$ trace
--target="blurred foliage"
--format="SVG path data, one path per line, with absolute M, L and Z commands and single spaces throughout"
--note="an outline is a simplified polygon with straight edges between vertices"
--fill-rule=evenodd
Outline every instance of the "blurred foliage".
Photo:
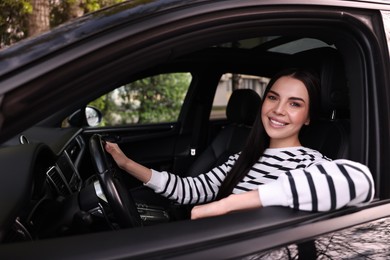
M 32 6 L 28 0 L 0 0 L 0 11 L 1 9 L 0 18 L 0 48 L 18 41 L 24 38 L 26 34 L 27 26 L 27 19 L 26 15 L 32 12 Z
M 28 15 L 32 13 L 32 2 L 35 0 L 0 0 L 0 11 L 1 9 L 0 18 L 0 48 L 10 45 L 18 41 L 28 37 Z M 101 9 L 101 8 L 125 1 L 126 0 L 46 0 L 49 1 L 50 11 L 50 24 L 51 28 L 59 25 L 75 17 L 72 11 L 75 6 L 80 10 L 79 14 L 84 14 Z
M 183 102 L 191 80 L 191 75 L 188 73 L 174 73 L 170 74 L 163 74 L 150 77 L 139 80 L 123 86 L 97 99 L 89 104 L 101 110 L 103 114 L 103 120 L 102 125 L 107 126 L 122 125 L 135 123 L 139 124 L 165 122 L 172 122 L 177 120 L 179 115 L 181 106 Z
M 51 12 L 50 23 L 52 28 L 61 24 L 73 18 L 72 12 L 72 8 L 75 4 L 80 8 L 83 14 L 86 14 L 90 12 L 96 11 L 102 8 L 125 1 L 126 0 L 60 0 L 62 1 L 56 0 L 50 0 Z

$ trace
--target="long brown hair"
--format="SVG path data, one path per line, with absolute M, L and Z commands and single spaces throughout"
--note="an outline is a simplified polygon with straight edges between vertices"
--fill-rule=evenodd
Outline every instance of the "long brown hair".
M 254 123 L 246 143 L 239 157 L 220 187 L 217 199 L 221 199 L 230 195 L 235 187 L 246 175 L 254 164 L 258 161 L 260 157 L 269 146 L 270 142 L 270 139 L 265 130 L 261 118 L 261 108 L 265 98 L 275 82 L 280 78 L 284 76 L 288 76 L 301 81 L 305 86 L 308 92 L 309 98 L 309 110 L 310 122 L 312 122 L 317 116 L 319 112 L 320 102 L 320 84 L 318 76 L 313 72 L 308 70 L 296 68 L 290 68 L 292 69 L 287 69 L 280 72 L 273 77 L 268 84 L 264 92 L 262 101 Z

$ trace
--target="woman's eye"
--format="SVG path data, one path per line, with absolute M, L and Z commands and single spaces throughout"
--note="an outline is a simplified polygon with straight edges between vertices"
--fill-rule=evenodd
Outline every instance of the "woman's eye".
M 301 104 L 297 102 L 293 102 L 289 104 L 291 104 L 291 106 L 296 107 L 300 107 L 301 105 Z
M 269 95 L 266 97 L 270 100 L 276 100 L 276 97 L 273 95 Z

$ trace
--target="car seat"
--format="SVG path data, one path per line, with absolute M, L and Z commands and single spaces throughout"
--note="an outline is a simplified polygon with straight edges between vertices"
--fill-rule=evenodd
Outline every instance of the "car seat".
M 248 89 L 238 89 L 233 91 L 226 108 L 226 116 L 229 124 L 221 130 L 211 143 L 192 164 L 187 172 L 187 176 L 195 176 L 208 171 L 214 167 L 224 163 L 228 158 L 231 155 L 239 152 L 245 143 L 254 122 L 256 115 L 260 108 L 261 100 L 260 96 L 254 90 Z
M 319 74 L 321 83 L 321 112 L 319 120 L 313 121 L 307 126 L 303 127 L 300 133 L 300 140 L 302 145 L 319 151 L 326 156 L 332 159 L 347 158 L 349 146 L 350 120 L 349 122 L 349 100 L 348 89 L 344 66 L 342 59 L 337 50 L 329 47 L 325 47 L 302 52 L 295 55 L 297 60 L 304 66 L 310 66 L 310 68 L 317 70 Z

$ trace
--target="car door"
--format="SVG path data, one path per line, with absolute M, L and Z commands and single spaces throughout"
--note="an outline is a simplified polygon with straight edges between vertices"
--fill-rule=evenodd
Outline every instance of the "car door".
M 268 36 L 281 35 L 307 35 L 328 41 L 339 49 L 345 62 L 346 74 L 353 89 L 350 93 L 351 109 L 351 141 L 350 158 L 368 165 L 374 175 L 377 201 L 364 207 L 348 208 L 337 211 L 321 213 L 301 212 L 282 207 L 270 207 L 235 213 L 218 217 L 191 221 L 181 221 L 148 227 L 44 240 L 27 243 L 1 246 L 1 256 L 27 257 L 38 255 L 43 258 L 52 258 L 60 256 L 66 258 L 155 258 L 187 259 L 218 258 L 222 259 L 243 257 L 290 244 L 299 244 L 327 233 L 387 216 L 389 211 L 388 171 L 390 167 L 389 154 L 389 84 L 389 55 L 379 11 L 369 4 L 346 1 L 334 1 L 335 7 L 324 1 L 311 5 L 304 1 L 249 1 L 190 1 L 188 6 L 183 3 L 177 8 L 169 9 L 176 1 L 162 1 L 157 5 L 152 5 L 154 12 L 148 19 L 140 19 L 133 23 L 123 24 L 115 30 L 92 36 L 89 42 L 106 44 L 61 66 L 58 70 L 50 72 L 19 90 L 27 95 L 27 89 L 34 92 L 36 99 L 30 98 L 31 103 L 21 102 L 19 109 L 4 114 L 8 120 L 4 125 L 3 134 L 8 134 L 22 122 L 11 120 L 19 114 L 26 111 L 26 106 L 39 109 L 40 114 L 47 115 L 51 108 L 56 108 L 76 97 L 80 97 L 78 105 L 98 95 L 88 93 L 101 84 L 111 82 L 131 68 L 133 73 L 148 70 L 152 64 L 165 66 L 181 55 L 220 43 L 264 35 Z M 171 132 L 158 123 L 154 131 L 152 126 L 148 138 L 154 140 L 153 133 L 166 140 L 159 145 L 175 143 L 177 148 L 164 149 L 159 163 L 171 162 L 170 156 L 180 156 L 184 150 L 187 156 L 191 150 L 192 128 L 197 120 L 202 121 L 208 108 L 195 101 L 182 108 L 179 116 L 180 132 Z M 85 134 L 101 133 L 115 140 L 123 140 L 130 154 L 133 144 L 143 151 L 144 156 L 155 144 L 150 142 L 151 147 L 145 147 L 143 126 L 135 127 L 131 136 L 126 134 L 134 129 L 126 125 L 123 135 L 120 129 L 86 129 Z M 274 55 L 273 63 L 267 63 L 266 57 L 253 56 L 253 66 L 266 70 L 279 67 L 278 55 Z M 49 95 L 44 95 L 48 82 L 53 83 L 55 78 L 60 83 L 55 93 L 52 89 Z M 185 99 L 202 100 L 202 92 L 192 91 L 191 86 Z M 19 95 L 15 91 L 4 99 L 4 110 Z M 66 74 L 73 65 L 82 70 Z M 55 100 L 62 94 L 68 94 L 59 104 Z M 21 81 L 26 80 L 22 74 L 16 78 Z M 201 118 L 186 115 L 200 113 Z M 100 88 L 100 95 L 110 88 Z M 88 89 L 82 87 L 85 82 L 89 82 Z M 60 56 L 56 62 L 66 62 Z M 123 37 L 124 33 L 131 33 L 128 38 Z M 203 91 L 214 91 L 204 86 Z M 214 82 L 221 77 L 214 75 Z M 22 123 L 33 121 L 33 117 Z M 169 3 L 164 8 L 162 2 Z M 144 31 L 139 32 L 142 24 Z M 137 10 L 144 11 L 145 6 Z M 210 71 L 207 66 L 203 71 Z M 41 108 L 43 102 L 46 106 Z
M 95 133 L 103 136 L 105 140 L 118 143 L 126 155 L 138 162 L 146 166 L 157 170 L 173 172 L 179 175 L 185 175 L 186 170 L 206 144 L 208 137 L 208 116 L 214 91 L 218 82 L 219 72 L 210 71 L 206 73 L 198 70 L 186 72 L 169 72 L 159 73 L 147 72 L 148 76 L 142 77 L 121 86 L 89 103 L 89 105 L 99 109 L 103 112 L 102 122 L 97 127 L 87 127 L 83 132 L 86 139 Z

